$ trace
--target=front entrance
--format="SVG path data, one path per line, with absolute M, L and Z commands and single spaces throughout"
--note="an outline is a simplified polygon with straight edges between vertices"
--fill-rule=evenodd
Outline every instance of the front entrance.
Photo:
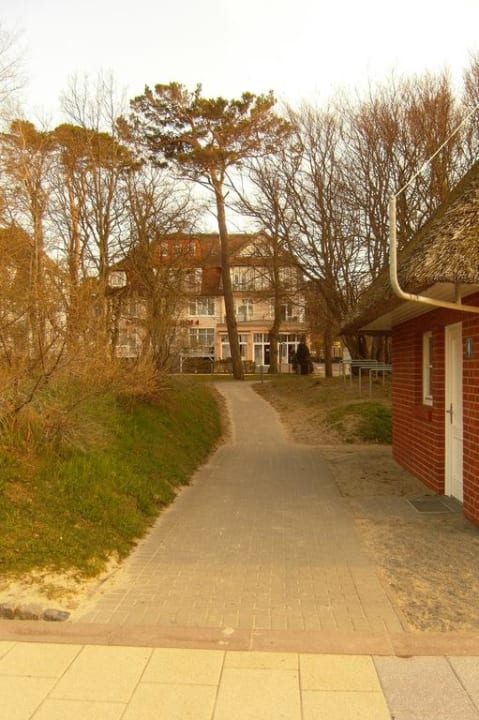
M 462 502 L 463 498 L 463 404 L 462 399 L 463 395 L 462 384 L 462 323 L 456 323 L 445 327 L 445 494 L 452 496 Z

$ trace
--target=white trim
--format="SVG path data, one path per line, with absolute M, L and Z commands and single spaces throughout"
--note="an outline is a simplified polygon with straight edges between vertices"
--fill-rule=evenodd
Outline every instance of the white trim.
M 445 327 L 445 494 L 452 496 L 462 502 L 463 498 L 463 370 L 462 347 L 462 323 L 455 323 Z
M 423 333 L 422 340 L 422 404 L 431 406 L 433 405 L 432 382 L 432 331 L 427 331 Z

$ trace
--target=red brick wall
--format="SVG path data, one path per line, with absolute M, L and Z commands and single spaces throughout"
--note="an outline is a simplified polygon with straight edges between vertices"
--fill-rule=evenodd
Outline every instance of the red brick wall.
M 479 315 L 460 315 L 453 311 L 439 309 L 431 311 L 420 317 L 397 326 L 393 330 L 392 354 L 393 372 L 393 455 L 398 462 L 436 492 L 444 493 L 445 432 L 444 383 L 445 351 L 444 342 L 445 326 L 463 320 L 463 339 L 472 338 L 474 345 L 473 358 L 463 360 L 464 392 L 464 514 L 479 525 Z M 422 342 L 423 332 L 432 331 L 433 372 L 432 376 L 433 406 L 424 405 L 422 398 Z M 479 305 L 479 295 L 466 302 Z
M 479 315 L 469 315 L 463 322 L 463 340 L 471 338 L 474 346 L 472 358 L 463 358 L 463 414 L 464 436 L 464 459 L 463 470 L 464 492 L 464 514 L 479 525 Z M 479 304 L 479 294 L 473 298 L 474 304 Z
M 444 454 L 442 449 L 444 438 L 444 399 L 437 397 L 441 384 L 438 363 L 443 345 L 440 329 L 434 326 L 431 316 L 432 312 L 427 315 L 396 327 L 393 332 L 392 352 L 393 376 L 393 453 L 396 460 L 436 492 L 444 492 Z M 422 338 L 425 331 L 432 331 L 433 353 L 433 373 L 432 377 L 434 402 L 433 406 L 422 405 Z

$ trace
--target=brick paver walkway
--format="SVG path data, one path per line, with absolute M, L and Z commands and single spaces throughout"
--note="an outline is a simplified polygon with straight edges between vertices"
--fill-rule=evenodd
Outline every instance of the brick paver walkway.
M 116 574 L 87 605 L 73 614 L 73 621 L 123 625 L 155 625 L 164 627 L 284 630 L 328 630 L 349 632 L 401 632 L 401 621 L 390 602 L 359 539 L 346 506 L 330 476 L 319 449 L 289 443 L 276 413 L 248 384 L 231 382 L 217 385 L 225 397 L 231 416 L 232 436 L 196 474 L 193 483 L 182 492 Z

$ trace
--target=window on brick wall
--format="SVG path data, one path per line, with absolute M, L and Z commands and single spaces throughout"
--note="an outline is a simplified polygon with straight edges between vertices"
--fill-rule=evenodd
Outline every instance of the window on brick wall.
M 433 405 L 432 380 L 432 374 L 433 370 L 432 359 L 432 332 L 428 331 L 428 332 L 423 333 L 422 344 L 422 395 L 423 403 L 427 405 Z

